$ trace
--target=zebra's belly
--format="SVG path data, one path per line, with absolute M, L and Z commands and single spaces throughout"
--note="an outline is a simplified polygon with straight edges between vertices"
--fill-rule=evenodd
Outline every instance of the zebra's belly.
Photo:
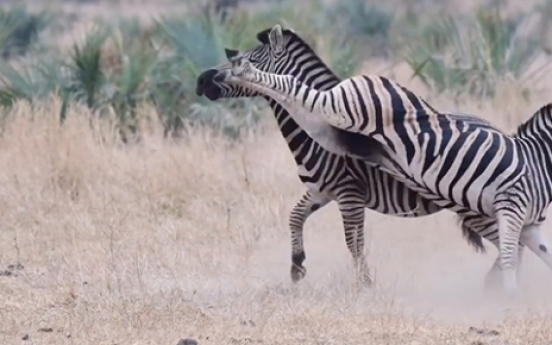
M 309 190 L 318 194 L 325 194 L 322 187 L 322 183 L 318 180 L 308 175 L 299 174 L 299 177 L 304 186 Z
M 304 166 L 300 165 L 298 167 L 298 175 L 301 181 L 306 188 L 312 192 L 319 194 L 331 200 L 335 200 L 337 198 L 335 188 L 335 181 L 328 177 L 328 175 L 323 173 L 318 173 L 313 171 L 309 172 Z
M 438 206 L 430 202 L 390 175 L 375 168 L 361 162 L 349 161 L 340 173 L 326 173 L 318 174 L 314 172 L 308 172 L 304 166 L 299 166 L 299 176 L 304 185 L 312 192 L 322 195 L 331 200 L 337 200 L 342 196 L 346 198 L 352 196 L 365 198 L 364 206 L 369 209 L 382 214 L 403 217 L 418 217 L 433 214 L 442 210 Z
M 386 163 L 382 164 L 382 169 L 391 174 L 408 188 L 417 193 L 422 197 L 433 202 L 441 208 L 446 208 L 454 212 L 462 210 L 470 210 L 490 216 L 494 216 L 494 202 L 502 179 L 498 179 L 492 183 L 488 184 L 488 176 L 483 175 L 472 180 L 469 174 L 462 175 L 456 174 L 447 175 L 443 178 L 440 173 L 442 168 L 437 164 L 432 168 L 424 170 L 420 164 L 404 164 L 404 162 L 398 166 L 394 163 L 390 164 Z M 400 162 L 402 157 L 398 156 L 395 162 Z
M 368 164 L 366 164 L 362 170 L 364 174 L 362 178 L 366 196 L 366 207 L 377 212 L 384 214 L 402 217 L 416 217 L 428 215 L 441 211 L 441 209 L 424 198 L 418 193 L 411 189 L 403 182 L 383 171 Z
M 378 140 L 383 144 L 386 158 L 381 158 L 380 164 L 391 171 L 402 182 L 425 198 L 432 200 L 440 206 L 455 210 L 469 210 L 492 217 L 494 217 L 494 209 L 497 196 L 512 186 L 524 172 L 524 163 L 511 141 L 494 132 L 473 131 L 464 133 L 448 134 L 452 137 L 444 139 L 432 133 L 419 133 L 414 140 L 408 140 L 395 134 L 388 135 L 386 140 Z

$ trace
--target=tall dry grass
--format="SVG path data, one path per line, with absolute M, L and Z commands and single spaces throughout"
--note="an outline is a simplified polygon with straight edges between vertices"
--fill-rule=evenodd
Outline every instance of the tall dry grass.
M 460 232 L 450 212 L 413 220 L 401 220 L 367 212 L 366 229 L 369 242 L 366 249 L 371 267 L 376 271 L 377 286 L 370 290 L 357 290 L 337 208 L 333 204 L 313 215 L 305 227 L 308 275 L 295 287 L 289 280 L 290 250 L 287 215 L 304 190 L 296 176 L 294 162 L 270 117 L 263 128 L 235 143 L 206 130 L 198 130 L 180 142 L 163 141 L 155 123 L 145 128 L 142 142 L 125 146 L 112 139 L 112 129 L 103 122 L 90 123 L 88 110 L 76 107 L 69 111 L 68 121 L 61 128 L 57 119 L 61 104 L 56 99 L 34 106 L 19 102 L 10 114 L 0 138 L 0 331 L 0 344 L 175 344 L 181 338 L 194 337 L 202 344 L 502 344 L 549 344 L 552 337 L 550 313 L 550 272 L 528 253 L 523 262 L 524 300 L 515 303 L 492 298 L 482 293 L 481 281 L 497 252 L 491 247 L 488 255 L 479 255 L 463 242 Z M 499 331 L 498 335 L 470 330 L 470 326 Z

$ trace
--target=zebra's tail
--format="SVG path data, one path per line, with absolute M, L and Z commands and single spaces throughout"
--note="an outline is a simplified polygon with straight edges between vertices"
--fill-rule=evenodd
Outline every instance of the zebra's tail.
M 470 245 L 476 250 L 476 252 L 486 253 L 486 248 L 484 244 L 483 245 L 482 237 L 480 234 L 473 230 L 465 224 L 465 219 L 459 219 L 462 230 L 463 236 Z

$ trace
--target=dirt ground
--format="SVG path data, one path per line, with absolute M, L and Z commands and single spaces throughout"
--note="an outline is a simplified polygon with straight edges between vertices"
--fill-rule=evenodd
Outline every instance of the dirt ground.
M 377 279 L 375 288 L 357 290 L 337 208 L 334 203 L 310 217 L 305 229 L 308 273 L 305 280 L 294 286 L 289 279 L 290 248 L 287 216 L 304 189 L 298 180 L 293 160 L 271 120 L 264 130 L 235 145 L 206 133 L 196 133 L 187 143 L 172 144 L 159 140 L 159 133 L 146 135 L 142 144 L 126 148 L 110 142 L 98 143 L 103 130 L 91 131 L 82 110 L 72 110 L 69 123 L 61 130 L 52 114 L 59 111 L 58 101 L 36 110 L 34 122 L 30 120 L 31 110 L 23 104 L 15 108 L 17 118 L 0 138 L 0 344 L 176 344 L 180 338 L 195 338 L 202 344 L 550 344 L 552 338 L 552 298 L 549 294 L 552 274 L 532 253 L 525 253 L 522 275 L 523 295 L 519 301 L 507 301 L 483 291 L 481 282 L 497 253 L 491 246 L 487 255 L 477 254 L 464 242 L 451 212 L 410 220 L 401 220 L 366 211 L 367 254 Z

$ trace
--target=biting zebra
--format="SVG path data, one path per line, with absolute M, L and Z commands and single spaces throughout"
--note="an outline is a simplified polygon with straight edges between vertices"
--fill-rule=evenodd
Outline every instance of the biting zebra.
M 214 77 L 216 81 L 239 85 L 270 97 L 286 108 L 297 111 L 289 113 L 308 134 L 319 136 L 326 149 L 340 154 L 345 150 L 348 155 L 361 159 L 380 170 L 390 174 L 423 197 L 462 216 L 468 215 L 496 221 L 498 228 L 499 253 L 503 288 L 508 293 L 517 293 L 518 243 L 523 243 L 552 269 L 552 256 L 542 229 L 548 207 L 552 199 L 552 103 L 543 106 L 517 130 L 515 136 L 506 135 L 491 126 L 471 126 L 468 121 L 438 112 L 423 99 L 399 84 L 382 76 L 358 75 L 344 80 L 332 88 L 318 91 L 290 75 L 280 75 L 258 71 L 246 57 L 228 55 L 233 67 L 220 70 Z M 278 52 L 285 48 L 281 26 L 275 25 L 268 35 L 272 51 Z M 329 124 L 332 130 L 321 132 L 320 127 Z
M 401 217 L 419 217 L 433 214 L 443 209 L 410 189 L 387 173 L 381 171 L 358 159 L 330 152 L 315 141 L 300 127 L 287 110 L 269 97 L 244 87 L 215 80 L 215 76 L 222 70 L 231 66 L 227 63 L 206 70 L 198 77 L 196 93 L 202 95 L 213 101 L 224 98 L 249 97 L 264 96 L 272 109 L 280 130 L 297 165 L 299 178 L 308 189 L 290 212 L 289 223 L 291 232 L 292 262 L 290 272 L 293 281 L 296 282 L 305 276 L 306 270 L 303 264 L 306 257 L 303 242 L 303 227 L 309 216 L 332 201 L 336 201 L 341 214 L 347 246 L 359 271 L 359 277 L 369 283 L 370 277 L 363 253 L 364 241 L 364 207 L 383 214 Z M 270 37 L 271 29 L 267 29 L 256 34 L 260 44 L 252 49 L 242 52 L 227 50 L 228 55 L 245 57 L 258 69 L 271 73 L 292 75 L 301 81 L 319 90 L 326 90 L 338 85 L 341 81 L 327 66 L 301 37 L 291 30 L 282 30 L 281 41 L 282 49 L 275 51 Z M 463 232 L 469 243 L 479 250 L 485 250 L 480 236 L 482 236 L 498 247 L 498 229 L 495 222 L 472 215 L 461 220 Z M 500 262 L 498 257 L 486 277 L 487 286 L 493 284 L 500 270 Z M 477 125 L 490 126 L 489 123 L 477 117 L 463 114 L 454 114 L 459 118 L 464 118 Z M 327 130 L 330 126 L 320 126 L 321 131 Z M 520 244 L 520 258 L 523 249 Z

